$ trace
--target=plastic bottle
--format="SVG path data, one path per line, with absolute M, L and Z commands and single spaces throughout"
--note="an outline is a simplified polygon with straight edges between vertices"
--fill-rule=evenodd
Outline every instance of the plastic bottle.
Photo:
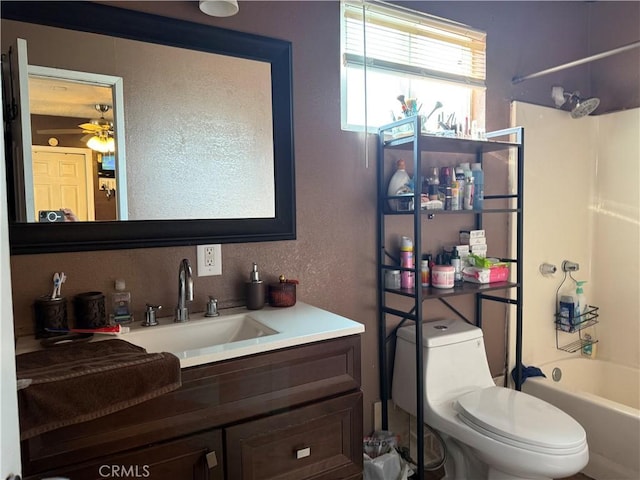
M 430 285 L 430 273 L 429 260 L 425 254 L 421 262 L 421 286 L 424 287 L 429 287 Z
M 584 293 L 583 286 L 587 281 L 576 281 L 577 286 L 576 291 L 576 295 L 578 307 L 577 315 L 584 315 L 588 310 L 588 306 L 585 294 Z M 587 319 L 582 317 L 580 321 L 584 321 Z
M 457 185 L 457 191 L 458 195 L 457 204 L 457 208 L 454 208 L 456 204 L 456 200 L 453 200 L 452 207 L 453 210 L 462 210 L 463 207 L 464 195 L 465 178 L 464 169 L 459 166 L 455 168 L 455 181 Z
M 406 170 L 406 162 L 402 159 L 398 159 L 396 166 L 396 170 L 389 181 L 387 195 L 392 196 L 410 191 L 410 187 L 411 179 Z M 398 199 L 389 199 L 389 205 L 392 210 L 397 211 L 398 209 Z
M 584 336 L 585 343 L 581 350 L 581 355 L 587 357 L 591 359 L 595 359 L 596 355 L 597 341 L 592 333 L 585 333 Z
M 473 182 L 474 186 L 473 203 L 473 210 L 483 210 L 484 190 L 484 173 L 481 168 L 481 163 L 475 163 L 471 166 L 472 170 Z
M 464 194 L 463 203 L 463 210 L 473 210 L 474 205 L 473 203 L 474 191 L 473 176 L 469 177 L 466 177 L 465 180 Z
M 438 200 L 439 186 L 440 182 L 439 181 L 439 170 L 437 167 L 433 167 L 430 172 L 429 176 L 427 178 L 428 186 L 428 190 L 429 200 Z
M 408 268 L 414 268 L 413 253 L 413 245 L 412 241 L 409 237 L 403 236 L 401 240 L 400 255 L 401 263 L 401 267 Z M 401 288 L 406 289 L 414 288 L 415 282 L 415 276 L 413 271 L 403 270 L 401 273 Z
M 580 313 L 575 285 L 573 283 L 569 283 L 568 285 L 560 290 L 558 294 L 559 296 L 558 311 L 560 315 L 560 325 L 562 330 L 567 331 L 573 331 L 576 324 L 580 322 Z
M 451 255 L 450 264 L 455 268 L 454 275 L 454 283 L 459 286 L 462 282 L 462 273 L 461 260 L 458 251 L 456 247 L 454 247 Z
M 133 321 L 133 315 L 131 309 L 131 296 L 130 292 L 126 291 L 126 286 L 125 281 L 121 279 L 117 279 L 115 282 L 115 291 L 112 295 L 112 313 L 110 316 L 112 323 L 121 324 L 129 323 Z

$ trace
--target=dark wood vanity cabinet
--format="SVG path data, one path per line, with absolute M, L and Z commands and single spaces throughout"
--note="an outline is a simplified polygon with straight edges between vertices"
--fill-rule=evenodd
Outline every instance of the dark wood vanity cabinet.
M 77 480 L 94 480 L 100 478 L 148 478 L 154 480 L 262 480 L 279 479 L 350 480 L 362 477 L 362 394 L 360 390 L 360 336 L 352 335 L 344 337 L 183 369 L 181 388 L 157 398 L 98 419 L 54 430 L 22 442 L 23 472 L 26 479 L 43 479 L 56 476 Z M 118 469 L 117 475 L 107 469 Z
M 71 480 L 110 478 L 123 478 L 127 479 L 142 478 L 157 480 L 224 480 L 222 430 L 213 430 L 209 432 L 189 436 L 182 439 L 149 446 L 130 452 L 119 454 L 69 467 L 55 470 L 56 478 L 62 477 Z M 42 480 L 50 478 L 51 473 L 25 477 L 25 480 L 35 479 Z

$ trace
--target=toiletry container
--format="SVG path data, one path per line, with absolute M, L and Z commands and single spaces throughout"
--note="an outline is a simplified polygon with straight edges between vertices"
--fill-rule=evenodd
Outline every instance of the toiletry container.
M 412 240 L 408 237 L 404 236 L 401 238 L 400 255 L 400 266 L 404 268 L 414 268 L 413 257 L 413 245 Z M 415 276 L 413 271 L 407 270 L 403 270 L 401 273 L 401 288 L 406 289 L 414 288 L 415 283 Z
M 576 295 L 578 307 L 577 315 L 584 315 L 588 310 L 588 306 L 585 294 L 584 293 L 583 285 L 587 282 L 585 281 L 576 281 L 577 286 L 576 291 Z M 580 321 L 584 321 L 587 319 L 583 317 Z
M 435 265 L 431 270 L 431 283 L 432 287 L 445 289 L 454 287 L 455 279 L 455 268 L 450 265 Z
M 251 310 L 257 310 L 264 307 L 265 299 L 265 287 L 263 282 L 260 278 L 256 262 L 254 263 L 250 272 L 250 279 L 246 286 L 247 308 Z
M 421 286 L 424 287 L 429 287 L 430 285 L 430 274 L 429 259 L 425 256 L 421 262 Z
M 111 322 L 119 324 L 130 323 L 133 321 L 133 314 L 131 308 L 131 296 L 130 292 L 126 291 L 126 285 L 124 279 L 117 279 L 115 282 L 115 291 L 112 295 L 112 312 L 110 316 Z
M 453 268 L 454 266 L 454 283 L 458 285 L 462 283 L 462 270 L 461 259 L 459 255 L 458 251 L 456 247 L 454 247 L 451 256 L 450 263 Z
M 59 297 L 53 298 L 49 295 L 44 295 L 35 299 L 34 307 L 35 317 L 35 338 L 40 339 L 60 335 L 64 335 L 64 333 L 54 332 L 48 330 L 65 330 L 69 329 L 67 315 L 67 299 L 64 297 Z
M 481 163 L 474 163 L 471 167 L 472 172 L 474 189 L 473 196 L 473 210 L 483 210 L 484 190 L 484 173 L 481 168 Z
M 581 355 L 588 358 L 592 359 L 596 359 L 596 353 L 597 341 L 593 332 L 592 329 L 588 329 L 589 333 L 583 333 L 584 344 L 581 350 Z
M 464 196 L 465 176 L 464 170 L 461 166 L 455 167 L 455 180 L 457 187 L 458 199 L 453 201 L 453 205 L 458 207 L 452 207 L 453 210 L 461 210 L 463 207 Z
M 269 284 L 269 302 L 272 307 L 290 307 L 296 304 L 296 286 L 298 282 L 297 280 L 288 280 L 284 275 L 280 275 L 278 283 Z
M 439 171 L 438 167 L 434 167 L 430 169 L 430 172 L 427 178 L 429 200 L 438 200 L 439 184 L 440 184 L 439 179 Z
M 396 169 L 389 182 L 387 192 L 388 196 L 393 196 L 411 192 L 411 180 L 406 171 L 406 165 L 404 159 L 399 159 L 396 165 Z M 390 199 L 389 204 L 390 208 L 396 212 L 399 208 L 399 199 Z
M 466 177 L 465 181 L 463 203 L 463 210 L 473 210 L 474 204 L 473 205 L 474 190 L 473 177 Z
M 75 327 L 82 329 L 93 329 L 103 327 L 107 325 L 107 319 L 105 305 L 105 295 L 101 292 L 93 291 L 81 293 L 75 296 L 73 300 L 75 319 Z

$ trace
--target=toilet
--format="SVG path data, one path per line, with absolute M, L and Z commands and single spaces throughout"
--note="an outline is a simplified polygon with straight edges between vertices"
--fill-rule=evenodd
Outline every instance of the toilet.
M 424 422 L 439 433 L 446 445 L 445 480 L 458 480 L 555 479 L 573 475 L 585 467 L 588 461 L 588 448 L 585 431 L 577 421 L 551 404 L 519 391 L 496 386 L 492 379 L 486 356 L 482 330 L 458 318 L 423 323 Z M 415 326 L 398 328 L 392 387 L 392 399 L 397 406 L 415 416 L 417 412 Z

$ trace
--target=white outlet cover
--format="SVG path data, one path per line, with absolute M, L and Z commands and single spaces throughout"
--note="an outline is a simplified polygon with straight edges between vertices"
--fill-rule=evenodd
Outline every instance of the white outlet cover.
M 222 275 L 221 244 L 214 244 L 212 245 L 197 245 L 197 277 L 207 276 Z

